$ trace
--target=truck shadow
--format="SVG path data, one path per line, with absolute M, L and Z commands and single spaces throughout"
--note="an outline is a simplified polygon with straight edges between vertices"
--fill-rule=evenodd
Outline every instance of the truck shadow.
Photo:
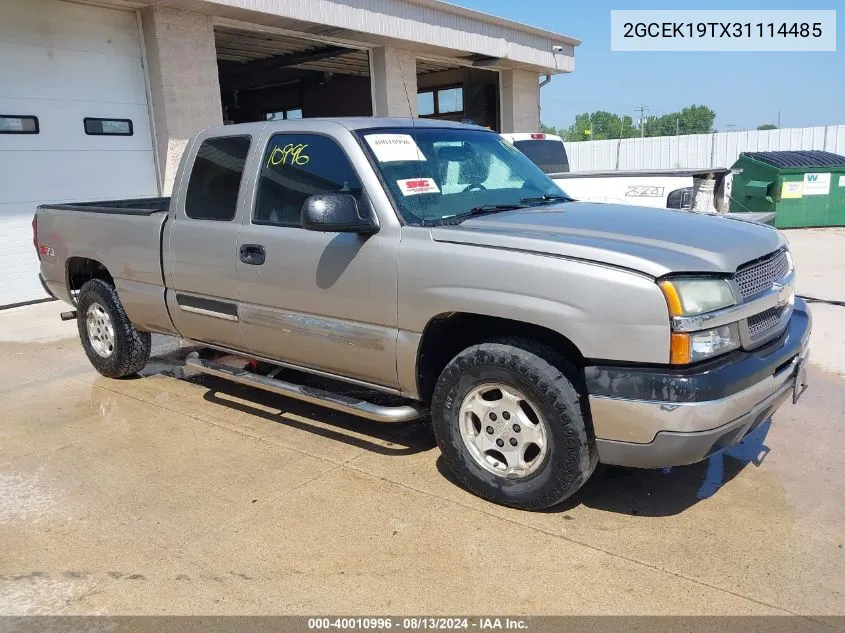
M 393 425 L 371 421 L 245 386 L 231 383 L 223 379 L 207 376 L 193 376 L 190 381 L 207 387 L 208 391 L 202 396 L 205 401 L 291 428 L 301 430 L 332 441 L 340 442 L 378 454 L 390 456 L 405 456 L 433 449 L 436 445 L 429 423 L 420 421 Z
M 437 446 L 428 419 L 398 424 L 386 424 L 343 413 L 212 376 L 191 372 L 184 367 L 187 354 L 202 349 L 198 346 L 179 347 L 163 337 L 156 337 L 158 345 L 146 368 L 140 373 L 142 377 L 158 374 L 199 385 L 207 389 L 202 398 L 207 402 L 290 428 L 308 432 L 314 435 L 386 456 L 405 456 L 429 450 Z M 382 394 L 371 394 L 375 398 L 393 397 Z
M 759 467 L 770 449 L 764 444 L 771 424 L 770 418 L 752 431 L 737 445 L 715 454 L 706 460 L 697 464 L 660 470 L 649 470 L 599 465 L 589 480 L 580 490 L 560 504 L 544 511 L 550 513 L 567 512 L 580 505 L 609 512 L 646 517 L 662 517 L 675 515 L 712 496 L 724 485 L 733 479 L 749 464 Z M 443 476 L 456 486 L 461 487 L 441 456 L 437 461 L 437 468 Z
M 745 437 L 740 443 L 713 455 L 700 463 L 660 470 L 643 470 L 600 465 L 587 483 L 579 492 L 559 506 L 549 510 L 555 512 L 566 511 L 579 504 L 606 511 L 637 516 L 656 517 L 675 515 L 716 494 L 721 487 L 729 482 L 750 464 L 759 467 L 770 449 L 764 444 L 772 422 L 768 419 Z
M 200 385 L 208 389 L 202 398 L 207 402 L 281 425 L 386 456 L 406 456 L 435 449 L 437 445 L 428 419 L 399 424 L 378 423 L 207 375 L 187 373 L 183 366 L 184 358 L 193 348 L 171 348 L 160 350 L 141 375 L 163 374 Z M 737 445 L 720 452 L 697 464 L 660 470 L 646 470 L 599 465 L 588 482 L 573 496 L 545 512 L 566 512 L 580 505 L 615 513 L 648 517 L 658 517 L 675 515 L 712 496 L 750 464 L 759 467 L 770 449 L 764 444 L 772 422 L 770 418 L 750 433 Z M 452 474 L 441 455 L 436 463 L 439 474 L 456 486 L 463 487 Z

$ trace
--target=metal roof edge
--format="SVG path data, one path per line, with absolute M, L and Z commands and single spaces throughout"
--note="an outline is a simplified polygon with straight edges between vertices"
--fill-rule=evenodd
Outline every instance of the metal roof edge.
M 476 19 L 483 22 L 490 23 L 537 35 L 574 46 L 579 46 L 583 41 L 574 38 L 537 27 L 500 17 L 480 11 L 459 6 L 443 0 L 407 0 L 408 2 L 444 11 L 465 17 Z

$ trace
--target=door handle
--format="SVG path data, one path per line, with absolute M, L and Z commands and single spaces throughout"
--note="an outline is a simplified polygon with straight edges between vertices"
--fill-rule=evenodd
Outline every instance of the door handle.
M 253 244 L 245 244 L 240 246 L 239 253 L 240 261 L 246 264 L 253 265 L 264 265 L 266 254 L 264 246 Z

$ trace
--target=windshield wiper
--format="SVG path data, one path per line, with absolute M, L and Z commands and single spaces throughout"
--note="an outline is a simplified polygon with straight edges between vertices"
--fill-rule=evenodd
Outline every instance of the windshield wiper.
M 571 202 L 575 200 L 570 197 L 565 195 L 551 194 L 545 194 L 535 197 L 530 197 L 522 198 L 519 202 L 526 203 L 536 203 L 555 202 L 559 201 L 564 202 Z
M 467 216 L 471 216 L 497 212 L 524 208 L 524 205 L 520 204 L 515 204 L 487 204 L 472 208 L 469 212 L 463 214 L 459 214 L 455 217 Z
M 466 212 L 454 215 L 436 219 L 423 219 L 420 226 L 434 226 L 457 225 L 474 216 L 490 214 L 500 212 L 525 208 L 525 205 L 512 203 L 513 204 L 488 204 L 475 207 Z

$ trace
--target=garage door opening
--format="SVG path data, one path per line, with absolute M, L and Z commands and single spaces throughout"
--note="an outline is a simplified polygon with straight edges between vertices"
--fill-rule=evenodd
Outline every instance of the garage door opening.
M 369 53 L 366 51 L 283 35 L 216 27 L 215 34 L 224 122 L 229 123 L 331 116 L 368 116 L 372 114 Z
M 499 131 L 499 72 L 491 70 L 450 65 L 445 62 L 422 59 L 417 59 L 417 83 L 418 93 L 417 108 L 419 117 L 471 123 Z

